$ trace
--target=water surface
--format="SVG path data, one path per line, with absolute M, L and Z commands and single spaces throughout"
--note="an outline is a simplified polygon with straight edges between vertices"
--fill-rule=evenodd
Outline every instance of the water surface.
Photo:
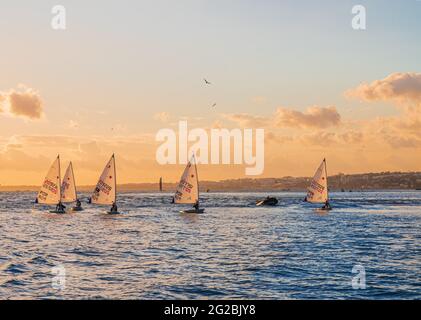
M 84 204 L 86 211 L 63 215 L 49 214 L 47 207 L 33 206 L 34 193 L 0 193 L 0 298 L 7 299 L 49 298 L 68 299 L 108 298 L 159 299 L 410 299 L 421 299 L 421 192 L 399 192 L 332 193 L 334 210 L 326 214 L 316 210 L 316 206 L 302 203 L 303 193 L 272 193 L 281 200 L 278 206 L 269 208 L 256 208 L 253 202 L 267 195 L 258 193 L 204 193 L 202 202 L 207 211 L 202 215 L 185 215 L 177 213 L 180 208 L 170 204 L 171 194 L 127 193 L 120 195 L 119 210 L 126 214 L 118 216 L 104 215 L 106 208 Z M 356 275 L 351 271 L 356 264 L 365 268 L 366 289 L 353 289 L 351 282 Z M 65 288 L 59 289 L 54 286 L 52 268 L 59 265 L 66 269 Z

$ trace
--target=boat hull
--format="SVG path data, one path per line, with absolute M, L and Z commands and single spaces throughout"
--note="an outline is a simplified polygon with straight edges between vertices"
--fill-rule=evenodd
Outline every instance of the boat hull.
M 48 212 L 52 213 L 59 214 L 63 214 L 67 213 L 63 210 L 51 210 Z
M 117 215 L 122 214 L 120 212 L 116 211 L 107 211 L 107 214 L 110 215 Z
M 204 213 L 205 209 L 197 209 L 199 210 L 193 209 L 189 209 L 191 210 L 183 210 L 179 212 L 182 213 L 189 213 L 200 214 Z
M 271 199 L 267 199 L 259 201 L 256 202 L 256 206 L 276 206 L 278 204 L 278 200 L 274 198 L 269 198 Z

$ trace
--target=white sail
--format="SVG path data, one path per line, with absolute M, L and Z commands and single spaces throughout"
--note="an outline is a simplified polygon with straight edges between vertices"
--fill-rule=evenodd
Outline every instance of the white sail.
M 60 201 L 61 197 L 60 182 L 60 159 L 58 155 L 56 159 L 52 164 L 46 176 L 39 192 L 37 196 L 37 202 L 41 204 L 53 204 L 57 205 Z
M 328 199 L 328 188 L 327 179 L 326 160 L 324 159 L 316 172 L 308 189 L 307 196 L 306 198 L 308 202 L 315 203 L 325 203 Z
M 113 154 L 103 171 L 97 184 L 93 194 L 91 198 L 91 202 L 95 204 L 104 204 L 102 205 L 112 204 L 116 202 L 116 179 L 115 158 Z
M 70 162 L 68 167 L 63 178 L 61 190 L 61 199 L 63 203 L 67 203 L 74 202 L 78 199 L 77 198 L 75 180 L 73 171 L 72 162 Z
M 194 154 L 186 167 L 179 183 L 177 187 L 174 199 L 174 202 L 178 204 L 193 204 L 197 202 L 199 198 L 199 192 L 197 171 L 195 159 Z

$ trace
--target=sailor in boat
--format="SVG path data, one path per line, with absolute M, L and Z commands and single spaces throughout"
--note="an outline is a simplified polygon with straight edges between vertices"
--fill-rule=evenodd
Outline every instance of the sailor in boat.
M 76 199 L 76 205 L 73 209 L 77 211 L 80 211 L 82 209 L 82 205 L 80 200 L 78 199 Z
M 261 205 L 270 206 L 275 206 L 278 202 L 278 200 L 277 199 L 273 197 L 267 196 L 266 199 L 257 201 L 256 204 L 258 206 L 263 206 Z
M 92 199 L 93 198 L 89 197 L 87 203 L 90 204 L 92 203 Z
M 61 203 L 61 200 L 56 206 L 56 211 L 59 212 L 64 212 L 64 211 L 66 207 Z
M 327 200 L 321 209 L 324 210 L 332 210 L 332 208 L 328 200 Z
M 118 210 L 117 206 L 115 202 L 114 201 L 110 210 L 111 213 L 117 213 L 118 211 Z
M 197 200 L 193 206 L 193 207 L 197 212 L 199 209 L 199 200 Z

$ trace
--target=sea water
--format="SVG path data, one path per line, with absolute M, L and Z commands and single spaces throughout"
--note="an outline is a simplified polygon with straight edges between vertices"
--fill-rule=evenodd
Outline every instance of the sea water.
M 118 204 L 122 215 L 105 215 L 107 208 L 84 204 L 85 211 L 61 215 L 48 213 L 48 207 L 34 206 L 35 193 L 0 193 L 0 298 L 5 299 L 200 299 L 421 299 L 421 192 L 413 191 L 331 193 L 333 211 L 324 212 L 315 209 L 320 206 L 303 203 L 304 193 L 286 192 L 269 194 L 281 200 L 276 207 L 255 207 L 255 201 L 267 196 L 261 193 L 203 193 L 201 203 L 206 210 L 203 215 L 179 214 L 179 210 L 187 207 L 171 204 L 172 193 L 124 193 L 119 195 Z M 89 196 L 82 193 L 81 198 L 85 200 Z

